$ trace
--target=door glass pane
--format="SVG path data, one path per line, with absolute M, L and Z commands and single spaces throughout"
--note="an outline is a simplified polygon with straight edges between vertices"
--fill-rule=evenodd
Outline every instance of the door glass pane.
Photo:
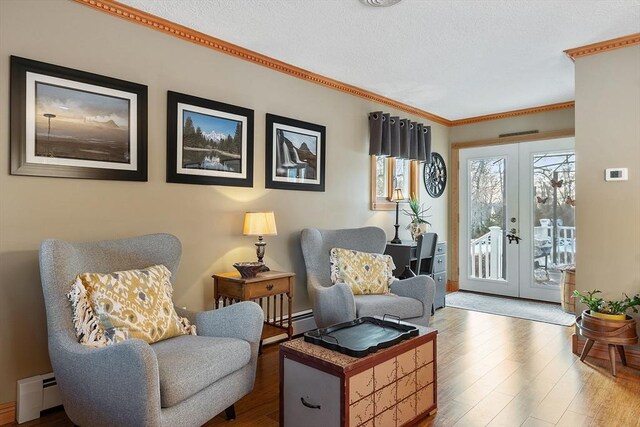
M 561 270 L 575 262 L 575 152 L 541 154 L 533 156 L 533 190 L 534 198 L 532 202 L 533 208 L 533 285 L 539 287 L 559 287 L 561 280 Z
M 474 159 L 468 161 L 469 193 L 469 234 L 470 238 L 469 247 L 470 253 L 468 270 L 470 278 L 479 278 L 504 280 L 506 267 L 504 249 L 504 237 L 506 204 L 506 184 L 505 177 L 506 159 L 502 157 Z

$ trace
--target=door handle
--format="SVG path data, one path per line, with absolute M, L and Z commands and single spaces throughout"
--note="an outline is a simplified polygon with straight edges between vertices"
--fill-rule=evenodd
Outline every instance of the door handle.
M 508 240 L 508 244 L 510 244 L 514 241 L 517 243 L 515 244 L 519 244 L 519 241 L 523 239 L 522 238 L 516 235 L 517 231 L 516 228 L 512 228 L 505 236 L 506 236 Z M 512 220 L 514 219 L 513 217 Z

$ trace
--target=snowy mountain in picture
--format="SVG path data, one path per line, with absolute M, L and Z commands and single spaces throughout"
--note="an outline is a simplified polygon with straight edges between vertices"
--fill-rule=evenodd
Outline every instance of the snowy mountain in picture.
M 213 142 L 218 142 L 221 140 L 225 139 L 230 135 L 226 135 L 222 133 L 219 133 L 214 130 L 211 130 L 213 131 L 207 133 L 203 131 L 203 135 L 206 139 L 211 140 L 215 141 Z

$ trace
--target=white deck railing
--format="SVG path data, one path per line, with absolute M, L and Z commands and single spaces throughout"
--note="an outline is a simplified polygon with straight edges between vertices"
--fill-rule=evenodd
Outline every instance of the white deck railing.
M 471 241 L 470 247 L 471 265 L 471 277 L 497 279 L 501 279 L 503 275 L 502 261 L 503 245 L 503 233 L 500 227 L 495 226 L 489 227 L 490 231 L 484 235 Z
M 567 226 L 556 226 L 557 234 L 554 254 L 553 233 L 554 226 L 538 226 L 534 228 L 533 257 L 540 267 L 547 269 L 557 265 L 575 264 L 575 227 Z M 489 232 L 470 242 L 470 277 L 493 279 L 503 279 L 503 252 L 504 232 L 499 226 L 489 227 Z

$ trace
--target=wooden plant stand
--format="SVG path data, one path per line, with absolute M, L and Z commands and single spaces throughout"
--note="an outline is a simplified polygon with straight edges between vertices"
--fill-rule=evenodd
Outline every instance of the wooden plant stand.
M 616 348 L 620 356 L 622 364 L 626 367 L 627 363 L 623 345 L 632 345 L 638 343 L 638 337 L 636 331 L 636 321 L 628 315 L 626 320 L 609 320 L 603 319 L 590 315 L 586 309 L 576 321 L 580 332 L 587 340 L 581 354 L 580 359 L 582 362 L 586 358 L 594 343 L 597 341 L 608 344 L 609 356 L 612 376 L 616 376 Z

